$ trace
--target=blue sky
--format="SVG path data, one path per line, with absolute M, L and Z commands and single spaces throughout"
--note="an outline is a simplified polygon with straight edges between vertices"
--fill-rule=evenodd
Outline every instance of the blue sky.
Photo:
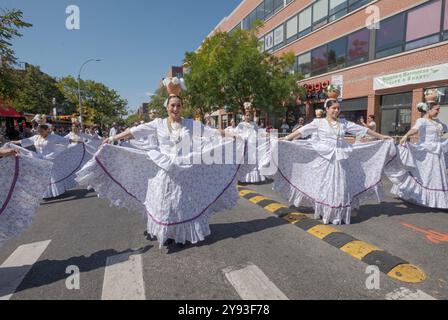
M 104 83 L 108 86 L 117 90 L 122 97 L 128 100 L 130 109 L 135 109 L 143 102 L 150 101 L 145 93 L 154 91 L 171 65 L 180 65 L 186 51 L 194 51 L 214 27 L 238 5 L 242 0 L 80 0 L 0 0 L 0 8 L 20 8 L 24 13 L 24 20 L 33 24 L 32 28 L 24 30 L 23 37 L 14 42 L 14 49 L 19 60 L 41 66 L 42 70 L 53 76 L 77 75 L 80 65 L 88 58 L 101 58 L 102 62 L 94 62 L 86 66 L 82 74 L 82 79 L 90 79 Z M 66 9 L 68 5 L 77 5 L 80 10 L 80 30 L 66 30 L 65 23 L 67 18 Z

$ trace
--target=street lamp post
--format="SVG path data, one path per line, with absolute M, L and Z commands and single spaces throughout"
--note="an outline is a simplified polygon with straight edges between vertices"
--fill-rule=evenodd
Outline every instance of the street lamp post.
M 89 59 L 83 63 L 79 71 L 78 76 L 78 95 L 79 103 L 80 115 L 80 119 L 81 129 L 84 129 L 83 114 L 82 101 L 80 84 L 81 78 L 81 73 L 84 66 L 90 62 L 96 61 L 94 62 L 99 62 L 102 60 L 98 59 Z

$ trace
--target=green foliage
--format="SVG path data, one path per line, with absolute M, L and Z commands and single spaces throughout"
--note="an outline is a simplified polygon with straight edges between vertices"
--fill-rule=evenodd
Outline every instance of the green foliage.
M 131 127 L 135 124 L 133 123 L 138 123 L 143 120 L 138 114 L 133 114 L 126 118 L 127 119 L 123 122 L 127 125 L 125 126 Z
M 300 75 L 287 72 L 293 68 L 295 58 L 293 53 L 288 53 L 280 57 L 260 52 L 258 39 L 256 35 L 257 28 L 262 24 L 255 22 L 253 30 L 237 30 L 231 33 L 218 32 L 204 41 L 200 49 L 196 52 L 186 53 L 185 61 L 190 71 L 185 76 L 187 88 L 187 98 L 190 104 L 199 108 L 203 114 L 225 106 L 227 109 L 236 111 L 243 108 L 244 102 L 251 101 L 256 108 L 269 112 L 277 112 L 278 107 L 296 99 L 296 97 L 305 95 L 303 89 L 297 86 L 297 81 L 301 79 Z
M 25 70 L 15 70 L 15 76 L 18 80 L 18 90 L 16 95 L 13 100 L 13 105 L 20 111 L 35 113 L 41 113 L 50 114 L 54 106 L 58 106 L 64 104 L 66 101 L 64 96 L 58 88 L 56 79 L 41 71 L 39 67 L 27 64 Z M 53 99 L 55 99 L 55 105 L 53 105 Z
M 18 85 L 19 81 L 16 77 L 13 67 L 17 61 L 11 42 L 14 38 L 21 37 L 22 35 L 19 30 L 24 28 L 31 27 L 32 25 L 23 21 L 22 18 L 23 13 L 19 10 L 7 10 L 0 7 L 0 99 L 9 100 L 14 97 L 18 89 Z
M 119 122 L 123 117 L 127 115 L 127 101 L 121 98 L 117 91 L 109 88 L 103 84 L 90 80 L 81 80 L 80 85 L 82 98 L 83 112 L 86 117 L 86 123 L 106 123 Z M 69 104 L 76 106 L 76 112 L 79 113 L 78 81 L 71 76 L 60 78 L 57 85 Z

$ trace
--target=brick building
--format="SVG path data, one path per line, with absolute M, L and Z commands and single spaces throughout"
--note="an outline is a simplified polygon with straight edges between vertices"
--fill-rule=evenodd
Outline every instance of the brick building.
M 448 122 L 448 0 L 247 0 L 243 0 L 233 12 L 222 20 L 215 30 L 230 32 L 236 28 L 249 28 L 254 20 L 260 19 L 264 21 L 264 27 L 259 31 L 260 49 L 278 55 L 293 51 L 297 57 L 294 71 L 302 73 L 305 77 L 298 85 L 307 87 L 308 95 L 306 100 L 289 107 L 285 112 L 292 121 L 302 115 L 309 121 L 313 118 L 315 109 L 323 107 L 324 98 L 323 90 L 329 83 L 336 82 L 343 84 L 342 105 L 343 117 L 354 121 L 371 114 L 375 115 L 379 130 L 384 134 L 401 135 L 421 116 L 415 106 L 423 100 L 424 89 L 437 88 L 446 95 L 441 98 L 441 121 Z M 379 19 L 379 28 L 373 27 L 372 18 L 375 14 Z

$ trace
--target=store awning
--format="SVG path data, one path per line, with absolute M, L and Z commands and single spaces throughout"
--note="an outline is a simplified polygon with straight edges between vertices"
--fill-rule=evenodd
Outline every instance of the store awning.
M 15 109 L 6 105 L 1 101 L 0 102 L 0 116 L 3 117 L 10 117 L 19 118 L 23 117 L 23 115 L 15 110 Z

